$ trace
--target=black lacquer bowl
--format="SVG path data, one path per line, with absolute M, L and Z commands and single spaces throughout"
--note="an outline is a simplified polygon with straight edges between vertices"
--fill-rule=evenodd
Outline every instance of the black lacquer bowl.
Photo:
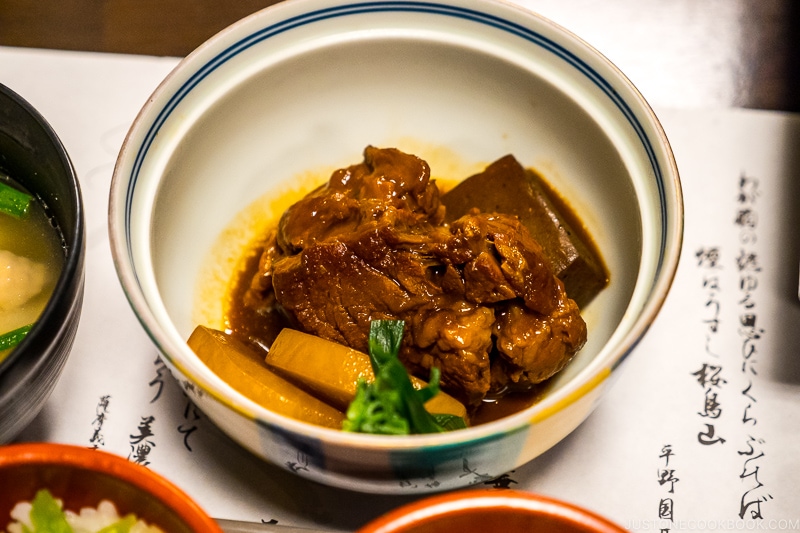
M 74 167 L 60 139 L 42 115 L 18 94 L 0 84 L 0 171 L 12 176 L 38 198 L 63 235 L 65 255 L 64 265 L 50 300 L 37 321 L 26 337 L 0 365 L 0 443 L 5 443 L 13 439 L 38 414 L 57 382 L 73 345 L 82 308 L 84 289 L 85 234 L 83 205 L 80 188 Z

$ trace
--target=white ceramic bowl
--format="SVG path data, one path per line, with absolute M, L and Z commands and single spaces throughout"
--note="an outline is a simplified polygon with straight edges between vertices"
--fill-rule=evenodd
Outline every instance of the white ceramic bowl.
M 535 14 L 509 4 L 484 0 L 382 1 L 290 0 L 256 13 L 215 36 L 182 61 L 148 100 L 127 136 L 116 167 L 111 191 L 110 232 L 118 275 L 136 314 L 188 394 L 224 431 L 255 454 L 313 480 L 354 490 L 384 493 L 424 492 L 457 488 L 500 475 L 536 457 L 570 433 L 595 407 L 616 369 L 647 330 L 661 306 L 675 274 L 682 238 L 682 197 L 674 158 L 658 121 L 640 94 L 612 64 L 575 36 Z M 198 283 L 213 294 L 213 282 L 202 281 L 204 267 L 237 216 L 262 195 L 280 196 L 309 171 L 325 171 L 359 162 L 364 146 L 397 146 L 430 161 L 433 174 L 456 177 L 512 152 L 525 166 L 537 168 L 571 202 L 593 234 L 611 273 L 611 285 L 584 310 L 590 339 L 541 403 L 496 422 L 446 434 L 398 438 L 345 433 L 311 426 L 279 416 L 248 401 L 211 373 L 184 343 L 197 322 Z

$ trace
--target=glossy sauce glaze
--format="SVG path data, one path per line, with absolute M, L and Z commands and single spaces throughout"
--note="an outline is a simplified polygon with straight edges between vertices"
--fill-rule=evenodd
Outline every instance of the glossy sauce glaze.
M 426 175 L 419 178 L 419 185 L 409 184 L 422 172 L 414 165 L 419 165 L 418 160 L 411 160 L 404 154 L 369 148 L 365 151 L 365 165 L 352 167 L 335 172 L 328 186 L 333 192 L 317 189 L 283 216 L 277 231 L 248 247 L 244 252 L 239 272 L 232 281 L 225 320 L 226 326 L 232 335 L 266 352 L 279 331 L 286 326 L 307 330 L 299 321 L 290 301 L 276 302 L 272 292 L 272 271 L 268 268 L 277 260 L 283 260 L 307 246 L 306 252 L 319 242 L 333 241 L 333 247 L 350 246 L 360 257 L 374 253 L 363 246 L 363 242 L 373 243 L 382 239 L 398 240 L 394 234 L 382 238 L 379 222 L 376 227 L 374 222 L 389 212 L 393 223 L 409 229 L 410 233 L 400 237 L 402 255 L 407 253 L 410 246 L 415 259 L 419 256 L 425 266 L 434 256 L 445 262 L 422 267 L 423 277 L 420 283 L 439 283 L 446 287 L 453 284 L 445 276 L 467 270 L 476 271 L 480 277 L 487 268 L 493 272 L 501 272 L 500 266 L 517 260 L 521 253 L 526 259 L 521 263 L 512 263 L 523 269 L 520 283 L 508 288 L 501 279 L 499 290 L 492 285 L 475 286 L 474 280 L 483 281 L 472 274 L 472 284 L 467 287 L 468 298 L 462 304 L 457 295 L 464 291 L 437 293 L 427 311 L 433 318 L 423 325 L 423 332 L 432 328 L 434 337 L 445 328 L 452 326 L 452 322 L 437 322 L 435 318 L 442 315 L 458 317 L 461 309 L 469 308 L 468 313 L 475 309 L 474 301 L 486 301 L 491 314 L 499 314 L 487 324 L 481 322 L 479 334 L 498 339 L 498 348 L 482 347 L 489 350 L 484 357 L 498 358 L 496 349 L 503 350 L 507 357 L 529 361 L 536 359 L 532 368 L 511 366 L 507 363 L 499 365 L 500 370 L 492 370 L 492 386 L 486 381 L 481 393 L 452 387 L 448 389 L 447 370 L 445 366 L 443 385 L 448 391 L 460 395 L 470 407 L 470 418 L 473 424 L 485 423 L 518 411 L 538 401 L 546 391 L 549 378 L 563 367 L 585 341 L 577 339 L 574 348 L 570 348 L 569 336 L 586 334 L 575 328 L 571 315 L 578 312 L 575 306 L 573 311 L 567 311 L 574 303 L 564 306 L 563 285 L 562 281 L 553 286 L 547 277 L 554 275 L 548 266 L 542 272 L 526 270 L 534 264 L 547 265 L 547 260 L 541 258 L 542 250 L 536 243 L 528 244 L 528 230 L 519 223 L 521 216 L 517 213 L 480 214 L 472 211 L 462 198 L 451 203 L 446 209 L 461 210 L 460 219 L 443 224 L 447 194 L 443 195 L 445 199 L 440 206 L 438 191 Z M 325 258 L 315 271 L 332 272 L 333 280 L 323 287 L 326 298 L 332 289 L 334 296 L 342 297 L 335 291 L 348 292 L 345 287 L 363 285 L 361 278 L 348 280 L 343 274 L 348 270 L 337 271 L 338 262 L 335 255 L 333 260 Z M 450 234 L 454 231 L 461 231 L 469 241 L 476 231 L 489 238 L 488 257 L 482 249 L 475 252 L 474 247 L 461 249 L 464 241 L 453 241 Z M 568 212 L 566 216 L 560 215 L 556 221 L 560 232 L 563 225 L 582 227 L 574 214 L 561 199 L 546 206 L 552 210 L 555 205 L 560 212 Z M 421 360 L 427 360 L 428 365 L 451 364 L 446 352 L 441 363 L 431 362 L 431 356 L 423 351 L 422 359 L 414 359 L 414 347 L 406 361 L 419 377 L 426 377 L 424 365 L 417 364 Z M 510 161 L 501 161 L 489 167 L 481 178 L 484 183 L 477 185 L 478 190 L 497 180 L 490 170 L 505 172 Z M 261 291 L 268 297 L 252 306 L 252 291 L 264 278 L 269 281 L 268 291 Z M 580 240 L 581 254 L 569 252 L 583 262 L 587 255 L 597 253 L 589 246 L 583 246 L 588 240 L 585 235 L 579 235 L 572 240 Z M 482 260 L 453 268 L 453 258 L 471 254 L 480 256 Z M 517 200 L 509 211 L 519 210 L 521 205 L 539 202 L 531 195 L 544 193 L 539 191 Z M 399 178 L 392 177 L 389 184 L 385 176 L 390 172 L 380 166 L 388 164 L 392 168 L 403 167 Z M 353 240 L 352 235 L 364 227 L 358 220 L 367 220 L 368 237 Z M 454 331 L 468 335 L 473 334 L 468 330 L 475 322 L 458 325 Z M 514 178 L 526 182 L 531 178 L 524 170 L 511 166 L 520 175 Z M 379 175 L 376 183 L 361 181 L 368 174 Z M 378 279 L 376 293 L 380 295 L 386 286 L 383 279 Z M 394 253 L 379 241 L 377 253 Z M 586 268 L 581 264 L 574 279 L 585 277 Z M 400 286 L 409 286 L 406 274 L 401 272 Z M 511 297 L 511 303 L 495 309 L 493 302 L 504 302 Z M 590 301 L 594 294 L 581 294 L 582 303 Z M 602 282 L 596 285 L 604 286 L 607 281 L 607 274 L 601 269 Z M 301 275 L 296 283 L 314 285 L 315 281 L 308 282 Z M 525 346 L 533 346 L 537 354 L 533 359 Z M 549 340 L 541 341 L 542 335 L 535 332 L 540 327 Z M 518 251 L 507 251 L 507 246 L 524 246 Z M 366 350 L 352 342 L 341 342 L 357 349 Z M 364 217 L 363 199 L 366 198 L 368 216 Z M 446 232 L 429 240 L 428 233 Z M 371 313 L 385 314 L 387 308 L 383 307 Z M 469 364 L 472 356 L 468 352 L 466 360 L 459 365 Z M 361 208 L 360 216 L 352 218 L 351 213 Z M 492 203 L 496 200 L 495 196 L 484 194 Z M 465 180 L 473 189 L 476 180 Z M 497 376 L 506 371 L 515 377 Z M 358 294 L 355 309 L 362 305 Z M 548 313 L 555 313 L 552 319 L 546 318 Z M 558 234 L 550 241 L 560 241 Z M 422 161 L 423 174 L 428 171 Z M 324 299 L 314 305 L 325 305 Z M 408 272 L 421 272 L 413 267 Z M 562 266 L 560 270 L 566 270 L 570 265 Z M 552 213 L 544 213 L 552 220 Z M 338 340 L 335 332 L 331 340 Z M 570 229 L 569 236 L 577 233 Z M 361 202 L 360 207 L 355 206 L 356 201 Z M 545 355 L 537 355 L 546 349 Z M 407 299 L 400 302 L 406 306 Z M 433 255 L 427 252 L 434 248 Z M 436 345 L 441 346 L 441 337 Z M 501 348 L 500 340 L 506 343 Z M 350 202 L 347 197 L 357 199 Z M 303 208 L 310 214 L 305 216 Z M 508 295 L 512 289 L 518 291 Z M 485 372 L 489 371 L 486 361 Z M 455 371 L 462 373 L 459 366 Z M 515 232 L 522 232 L 518 238 Z M 565 247 L 557 242 L 555 246 Z M 366 274 L 372 276 L 372 269 Z M 445 269 L 452 271 L 446 275 Z M 416 337 L 421 335 L 418 329 Z

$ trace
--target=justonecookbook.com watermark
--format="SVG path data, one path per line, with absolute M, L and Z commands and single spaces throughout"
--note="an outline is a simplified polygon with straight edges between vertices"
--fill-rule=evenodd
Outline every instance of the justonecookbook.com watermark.
M 771 519 L 749 520 L 742 519 L 700 520 L 679 520 L 673 521 L 657 519 L 649 520 L 630 520 L 622 525 L 630 531 L 653 531 L 661 533 L 683 531 L 699 533 L 704 532 L 733 531 L 800 531 L 800 518 L 795 519 Z

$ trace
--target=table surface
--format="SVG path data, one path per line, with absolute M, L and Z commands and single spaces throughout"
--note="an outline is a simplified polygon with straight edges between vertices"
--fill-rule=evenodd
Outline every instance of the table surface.
M 518 4 L 538 12 L 573 31 L 593 45 L 620 67 L 653 105 L 682 108 L 737 107 L 800 112 L 800 2 L 789 0 L 516 0 Z M 183 56 L 218 31 L 246 15 L 273 4 L 277 0 L 238 0 L 234 3 L 215 0 L 106 0 L 101 3 L 91 0 L 62 0 L 58 2 L 42 2 L 35 0 L 3 0 L 0 4 L 0 45 L 154 55 Z

